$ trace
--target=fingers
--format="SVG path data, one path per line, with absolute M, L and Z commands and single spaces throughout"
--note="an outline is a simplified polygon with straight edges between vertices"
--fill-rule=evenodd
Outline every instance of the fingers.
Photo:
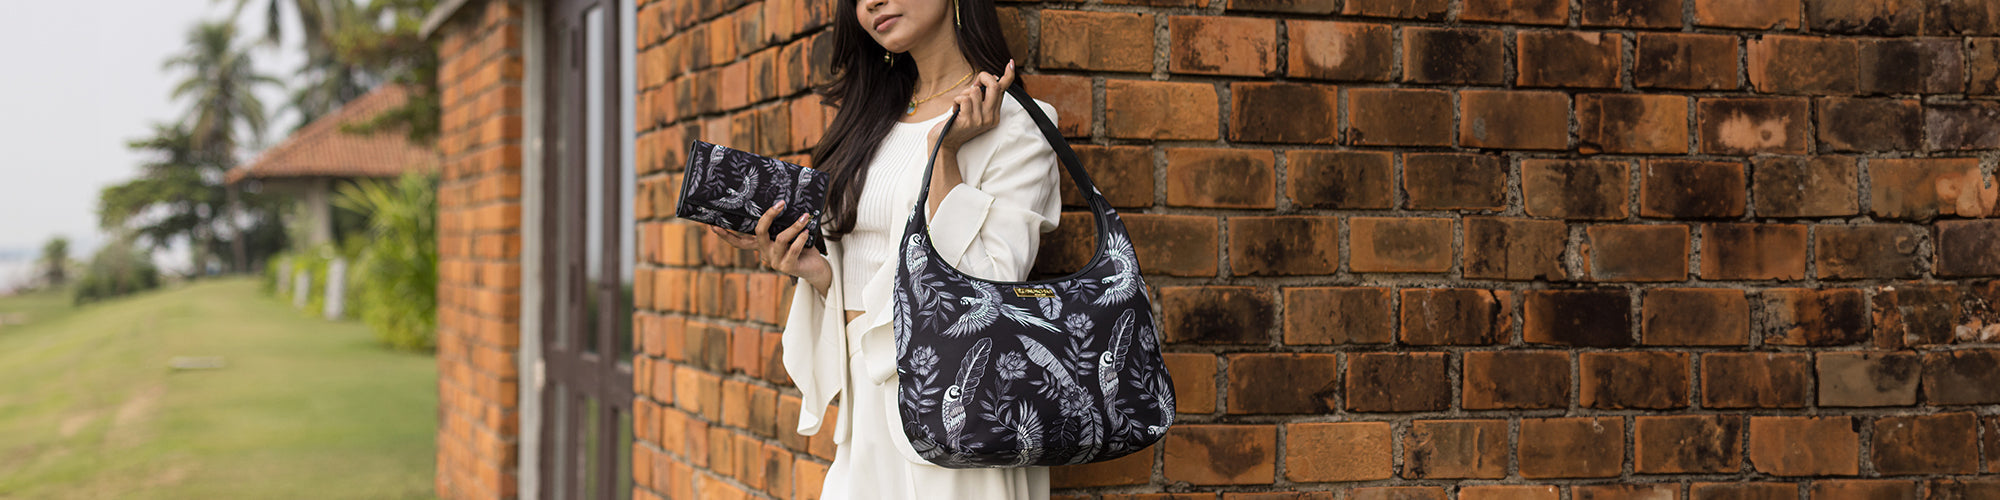
M 754 242 L 747 237 L 739 234 L 733 231 L 727 230 L 714 226 L 707 226 L 710 232 L 732 246 L 742 249 L 751 249 L 755 247 Z
M 780 232 L 776 241 L 782 243 L 790 239 L 798 237 L 804 231 L 811 216 L 809 213 L 795 220 L 795 222 L 781 232 Z
M 984 92 L 983 99 L 984 103 L 989 114 L 996 114 L 1000 100 L 1000 95 L 1005 92 L 1004 84 L 996 77 L 988 73 L 983 72 L 977 75 Z
M 1013 60 L 1010 60 L 1007 65 L 1001 78 L 998 83 L 1004 93 L 1006 88 L 1010 88 L 1013 84 L 1017 76 L 1015 69 L 1015 64 Z
M 783 261 L 787 266 L 786 272 L 790 274 L 792 264 L 797 262 L 801 255 L 808 238 L 802 237 L 797 237 L 792 240 L 789 250 L 785 253 Z
M 769 207 L 759 219 L 755 229 L 755 235 L 761 240 L 767 240 L 771 238 L 768 235 L 769 227 L 774 221 L 786 203 L 783 199 Z

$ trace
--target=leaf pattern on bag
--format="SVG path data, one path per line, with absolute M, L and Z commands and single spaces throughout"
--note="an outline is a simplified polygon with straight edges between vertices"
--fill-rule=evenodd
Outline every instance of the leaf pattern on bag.
M 902 234 L 894 298 L 901 429 L 929 463 L 948 468 L 1051 466 L 1107 460 L 1138 452 L 1159 441 L 1172 421 L 1172 384 L 1161 357 L 1155 315 L 1133 245 L 1115 211 L 1092 199 L 1092 208 L 1098 212 L 1100 245 L 1087 268 L 1054 281 L 1006 282 L 970 277 L 948 264 L 929 239 L 921 200 L 913 207 Z M 1031 288 L 1055 293 L 1026 293 Z

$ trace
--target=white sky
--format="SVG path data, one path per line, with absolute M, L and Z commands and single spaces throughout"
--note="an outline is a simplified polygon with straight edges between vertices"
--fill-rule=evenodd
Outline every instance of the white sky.
M 25 251 L 38 254 L 40 246 L 56 234 L 72 239 L 72 255 L 82 259 L 106 237 L 97 230 L 96 202 L 101 189 L 135 177 L 145 157 L 128 149 L 125 142 L 149 135 L 154 123 L 174 121 L 187 111 L 187 103 L 169 100 L 171 86 L 182 77 L 162 71 L 162 62 L 186 49 L 187 34 L 199 21 L 226 17 L 232 0 L 110 0 L 90 3 L 19 0 L 0 0 L 0 68 L 6 68 L 0 79 L 0 255 Z M 252 52 L 261 71 L 288 82 L 303 58 L 294 27 L 288 27 L 283 51 L 263 46 Z M 265 0 L 254 0 L 240 23 L 240 45 L 262 36 Z M 274 143 L 293 127 L 297 116 L 287 111 L 272 119 L 264 141 Z M 268 112 L 276 113 L 285 106 L 286 90 L 266 87 L 259 94 Z M 184 263 L 186 257 L 161 256 L 169 262 Z M 285 23 L 296 23 L 289 11 Z

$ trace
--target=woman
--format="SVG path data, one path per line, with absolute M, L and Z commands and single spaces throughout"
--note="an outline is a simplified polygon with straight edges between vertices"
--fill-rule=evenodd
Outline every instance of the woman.
M 828 245 L 826 256 L 803 249 L 804 218 L 790 227 L 770 228 L 782 204 L 766 211 L 753 237 L 713 228 L 710 232 L 739 248 L 757 250 L 763 264 L 798 278 L 783 337 L 784 364 L 803 394 L 798 433 L 817 434 L 826 407 L 836 393 L 845 393 L 833 437 L 838 448 L 822 489 L 822 499 L 1047 499 L 1047 468 L 945 469 L 919 458 L 903 433 L 897 406 L 892 298 L 899 241 L 922 188 L 928 190 L 925 208 L 932 242 L 945 261 L 966 274 L 996 280 L 1024 280 L 1037 252 L 1040 235 L 1056 228 L 1060 213 L 1057 157 L 1021 104 L 1004 93 L 1017 76 L 991 0 L 837 0 L 832 66 L 834 81 L 819 92 L 840 110 L 811 157 L 816 167 L 832 175 L 824 228 Z M 929 187 L 921 186 L 930 150 L 954 108 L 958 116 L 942 142 Z M 1034 103 L 1054 120 L 1054 108 L 1038 100 Z

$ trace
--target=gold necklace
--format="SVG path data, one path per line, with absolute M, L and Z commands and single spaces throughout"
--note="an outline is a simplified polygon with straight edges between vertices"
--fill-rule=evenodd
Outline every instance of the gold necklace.
M 910 115 L 914 115 L 917 106 L 935 98 L 947 92 L 963 83 L 971 77 L 973 73 L 969 72 L 958 81 L 941 91 L 923 99 L 910 102 L 906 112 L 906 116 Z

